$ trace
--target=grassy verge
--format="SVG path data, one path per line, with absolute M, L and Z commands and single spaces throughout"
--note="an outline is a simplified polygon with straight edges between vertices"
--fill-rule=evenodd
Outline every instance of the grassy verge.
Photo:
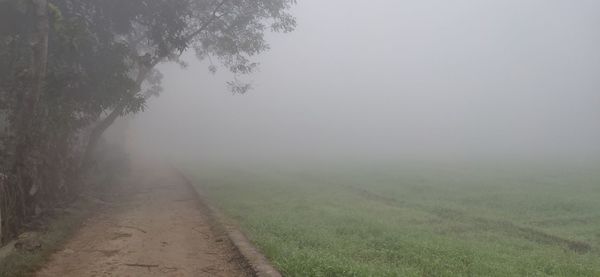
M 80 199 L 63 212 L 58 212 L 44 217 L 36 230 L 30 230 L 37 234 L 35 240 L 40 247 L 32 251 L 17 249 L 0 261 L 0 277 L 23 276 L 31 276 L 44 265 L 52 254 L 61 248 L 66 241 L 78 228 L 98 207 L 98 200 L 93 197 Z M 127 155 L 117 147 L 103 144 L 103 150 L 97 157 L 96 166 L 86 180 L 89 186 L 86 191 L 91 195 L 109 195 L 111 200 L 119 199 L 118 193 L 106 194 L 116 185 L 120 184 L 129 173 L 129 164 Z
M 600 276 L 600 173 L 595 166 L 574 168 L 533 166 L 468 166 L 387 164 L 370 167 L 345 166 L 339 167 L 255 168 L 236 169 L 199 166 L 188 171 L 225 213 L 237 221 L 250 237 L 286 276 Z
M 94 207 L 93 203 L 79 202 L 70 209 L 68 213 L 57 215 L 47 219 L 43 230 L 39 230 L 39 237 L 37 237 L 41 246 L 39 249 L 33 251 L 21 250 L 19 249 L 15 250 L 4 259 L 0 261 L 0 276 L 30 276 L 46 262 L 52 253 L 56 252 L 90 214 Z

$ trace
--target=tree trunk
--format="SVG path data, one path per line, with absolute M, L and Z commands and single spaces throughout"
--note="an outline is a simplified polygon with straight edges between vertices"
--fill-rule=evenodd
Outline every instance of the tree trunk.
M 117 118 L 123 114 L 126 105 L 125 103 L 121 103 L 105 118 L 96 125 L 91 132 L 86 146 L 84 152 L 81 168 L 84 172 L 91 164 L 93 153 L 103 133 L 115 122 Z
M 94 151 L 102 135 L 116 120 L 119 117 L 123 114 L 128 104 L 128 100 L 127 98 L 121 101 L 109 115 L 96 124 L 90 133 L 87 144 L 86 144 L 83 157 L 81 164 L 81 168 L 83 172 L 91 166 Z M 131 97 L 133 97 L 140 92 L 143 83 L 147 77 L 148 74 L 151 70 L 158 62 L 155 62 L 147 67 L 141 66 L 136 79 L 136 89 L 131 93 Z

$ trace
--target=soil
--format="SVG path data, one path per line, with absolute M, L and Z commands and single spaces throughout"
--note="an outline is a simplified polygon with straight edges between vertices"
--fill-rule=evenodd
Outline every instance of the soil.
M 106 203 L 103 209 L 89 219 L 64 246 L 62 250 L 54 254 L 49 261 L 36 275 L 41 277 L 62 276 L 251 276 L 247 266 L 227 237 L 208 217 L 206 209 L 199 201 L 195 193 L 175 171 L 166 166 L 152 165 L 138 165 L 127 182 L 118 191 L 122 196 L 118 202 Z

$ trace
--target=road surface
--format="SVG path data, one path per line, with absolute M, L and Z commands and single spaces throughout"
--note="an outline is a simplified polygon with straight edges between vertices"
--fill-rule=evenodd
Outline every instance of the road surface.
M 36 274 L 41 277 L 70 276 L 236 276 L 250 276 L 246 267 L 224 233 L 220 232 L 207 217 L 206 209 L 198 201 L 195 194 L 176 172 L 164 166 L 137 166 L 128 180 L 118 191 L 122 196 L 117 202 L 105 204 L 103 209 L 85 222 L 83 227 L 64 245 L 63 249 L 53 255 L 49 263 Z

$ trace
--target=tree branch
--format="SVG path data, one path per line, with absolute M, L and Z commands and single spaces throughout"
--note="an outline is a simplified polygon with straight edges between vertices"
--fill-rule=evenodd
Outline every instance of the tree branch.
M 211 25 L 215 20 L 220 18 L 222 16 L 217 16 L 217 13 L 221 8 L 228 0 L 222 0 L 215 8 L 212 13 L 209 19 L 197 30 L 186 36 L 186 41 L 188 41 L 188 42 L 196 36 L 198 35 Z

